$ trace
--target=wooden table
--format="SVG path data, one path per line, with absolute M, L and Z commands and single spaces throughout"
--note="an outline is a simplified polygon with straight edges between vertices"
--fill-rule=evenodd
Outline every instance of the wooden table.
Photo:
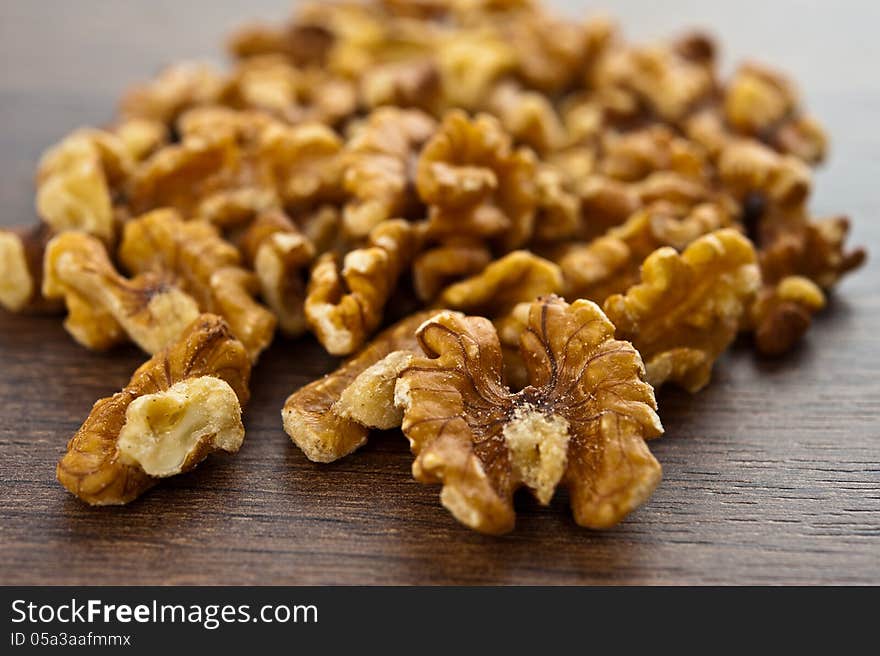
M 280 407 L 290 391 L 333 367 L 311 339 L 278 343 L 264 355 L 255 375 L 245 445 L 236 457 L 210 459 L 193 473 L 170 481 L 125 508 L 91 509 L 71 497 L 55 482 L 54 465 L 94 401 L 119 389 L 144 356 L 132 348 L 94 355 L 75 345 L 55 318 L 26 318 L 0 313 L 0 582 L 8 584 L 268 584 L 809 583 L 880 583 L 880 299 L 878 258 L 844 284 L 801 348 L 781 360 L 761 360 L 742 343 L 718 364 L 712 386 L 695 396 L 664 388 L 659 398 L 667 436 L 651 445 L 664 467 L 664 480 L 651 501 L 614 531 L 590 532 L 574 525 L 563 496 L 544 509 L 522 496 L 517 531 L 502 539 L 479 536 L 459 526 L 438 503 L 438 489 L 412 481 L 408 446 L 397 431 L 377 436 L 358 454 L 326 467 L 309 463 L 281 431 Z M 220 37 L 244 15 L 232 0 L 37 3 L 7 0 L 0 9 L 0 224 L 32 222 L 32 170 L 40 151 L 74 127 L 106 121 L 125 84 L 147 77 L 164 62 L 183 57 L 219 55 Z M 644 14 L 650 3 L 622 2 L 616 10 L 632 35 L 658 36 L 694 23 L 712 27 L 734 58 L 749 53 L 786 67 L 801 81 L 810 105 L 831 130 L 835 146 L 830 166 L 820 175 L 813 205 L 818 212 L 850 211 L 855 221 L 855 241 L 879 249 L 880 82 L 873 67 L 880 57 L 873 32 L 880 19 L 876 3 L 824 3 L 812 8 L 793 2 L 693 2 L 663 3 L 664 14 Z M 256 2 L 263 17 L 282 17 L 288 0 Z

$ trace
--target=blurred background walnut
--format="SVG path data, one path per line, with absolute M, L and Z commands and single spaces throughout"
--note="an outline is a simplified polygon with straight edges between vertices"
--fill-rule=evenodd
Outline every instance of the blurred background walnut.
M 28 228 L 0 229 L 0 305 L 10 312 L 23 313 L 40 313 L 60 310 L 59 304 L 52 300 L 44 298 L 42 294 L 43 268 L 44 251 L 54 232 L 45 224 L 41 223 Z

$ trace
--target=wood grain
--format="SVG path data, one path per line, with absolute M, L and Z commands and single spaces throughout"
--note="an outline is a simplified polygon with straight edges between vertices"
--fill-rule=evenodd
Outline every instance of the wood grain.
M 95 399 L 118 390 L 144 357 L 132 348 L 94 355 L 73 344 L 55 318 L 26 318 L 0 313 L 0 584 L 138 584 L 659 583 L 880 583 L 880 301 L 876 292 L 880 274 L 876 258 L 844 284 L 801 348 L 779 361 L 757 359 L 744 342 L 718 364 L 712 386 L 696 396 L 665 389 L 659 397 L 666 436 L 651 446 L 664 468 L 664 481 L 651 501 L 615 530 L 599 533 L 575 527 L 563 496 L 544 509 L 522 495 L 517 530 L 503 539 L 479 536 L 459 526 L 438 503 L 438 489 L 413 482 L 407 445 L 397 431 L 379 435 L 355 455 L 328 467 L 309 463 L 281 431 L 280 410 L 287 393 L 334 366 L 311 339 L 275 343 L 256 370 L 245 445 L 238 456 L 213 458 L 193 473 L 167 482 L 124 509 L 90 509 L 75 501 L 55 481 L 53 467 Z M 192 1 L 35 3 L 6 0 L 0 9 L 0 126 L 0 224 L 33 221 L 31 172 L 40 151 L 71 128 L 107 121 L 120 90 L 170 60 L 199 54 L 218 55 L 221 36 L 244 16 L 235 2 Z M 734 56 L 750 53 L 785 66 L 802 82 L 812 108 L 829 127 L 836 143 L 831 166 L 820 176 L 814 204 L 819 212 L 851 211 L 856 225 L 854 240 L 877 251 L 880 82 L 871 67 L 880 57 L 871 29 L 880 17 L 874 3 L 665 2 L 662 16 L 646 13 L 647 4 L 622 2 L 614 9 L 637 37 L 656 35 L 694 23 L 712 26 Z M 282 17 L 288 1 L 256 2 L 260 16 Z M 796 10 L 798 30 L 779 30 Z

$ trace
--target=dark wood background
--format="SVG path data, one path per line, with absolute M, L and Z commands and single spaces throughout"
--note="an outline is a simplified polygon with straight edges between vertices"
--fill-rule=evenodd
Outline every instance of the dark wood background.
M 627 33 L 639 38 L 662 36 L 688 25 L 708 26 L 722 39 L 728 63 L 749 54 L 787 68 L 800 81 L 810 105 L 831 130 L 834 146 L 831 164 L 820 174 L 813 206 L 820 212 L 850 211 L 855 221 L 855 241 L 869 246 L 875 255 L 867 267 L 846 281 L 801 348 L 779 361 L 760 360 L 742 343 L 718 364 L 712 386 L 696 396 L 664 389 L 659 398 L 666 435 L 651 446 L 664 468 L 664 480 L 651 501 L 615 530 L 591 533 L 574 525 L 563 496 L 544 509 L 522 496 L 517 531 L 502 539 L 479 536 L 458 525 L 438 502 L 438 489 L 411 480 L 409 448 L 398 432 L 381 435 L 355 455 L 328 467 L 309 463 L 281 431 L 280 407 L 290 391 L 333 367 L 312 341 L 277 342 L 256 370 L 245 445 L 237 456 L 211 459 L 191 474 L 171 480 L 125 508 L 90 509 L 66 493 L 54 480 L 55 462 L 96 399 L 118 390 L 145 356 L 130 348 L 103 355 L 88 353 L 70 340 L 57 319 L 16 317 L 0 312 L 0 582 L 7 584 L 222 584 L 853 583 L 880 583 L 880 295 L 880 215 L 880 81 L 876 73 L 878 4 L 866 2 L 705 2 L 654 3 L 614 2 Z M 0 14 L 0 225 L 32 222 L 32 170 L 40 151 L 76 126 L 105 122 L 125 85 L 149 76 L 162 64 L 185 56 L 221 57 L 220 38 L 247 16 L 282 17 L 287 0 L 241 3 L 204 0 L 34 2 L 2 0 Z M 572 11 L 578 2 L 558 2 Z

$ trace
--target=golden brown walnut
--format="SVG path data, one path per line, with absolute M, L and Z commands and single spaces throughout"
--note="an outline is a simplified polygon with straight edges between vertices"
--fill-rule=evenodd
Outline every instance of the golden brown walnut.
M 611 228 L 621 225 L 641 207 L 641 201 L 635 186 L 602 176 L 591 175 L 581 179 L 576 183 L 575 192 L 580 201 L 584 237 L 588 239 L 602 235 Z
M 540 242 L 551 242 L 564 240 L 577 236 L 582 230 L 582 209 L 581 198 L 566 182 L 565 176 L 558 167 L 546 163 L 539 165 L 535 179 L 535 186 L 538 200 L 535 219 L 534 238 Z
M 336 37 L 326 27 L 318 25 L 292 25 L 280 27 L 258 23 L 251 23 L 239 27 L 228 41 L 228 49 L 236 57 L 242 59 L 272 54 L 282 54 L 299 66 L 323 66 Z
M 360 92 L 362 101 L 367 107 L 374 108 L 385 106 L 420 109 L 434 115 L 440 113 L 443 102 L 443 92 L 441 74 L 437 64 L 432 58 L 417 58 L 415 59 L 389 62 L 372 67 L 366 71 L 360 81 Z
M 811 220 L 802 206 L 789 211 L 776 211 L 774 207 L 762 214 L 756 231 L 760 248 L 761 266 L 765 282 L 776 282 L 789 275 L 799 275 L 808 277 L 824 289 L 830 289 L 847 273 L 859 267 L 867 257 L 864 248 L 846 249 L 846 240 L 849 230 L 849 220 L 841 215 L 823 219 Z
M 290 127 L 263 115 L 215 107 L 203 107 L 188 112 L 178 121 L 183 140 L 160 150 L 136 169 L 128 189 L 129 202 L 133 211 L 138 213 L 161 207 L 172 207 L 188 218 L 201 218 L 223 226 L 237 225 L 249 221 L 260 212 L 283 204 L 294 209 L 310 208 L 341 196 L 341 170 L 339 165 L 340 139 L 329 127 L 312 122 Z
M 790 350 L 801 339 L 808 329 L 814 315 L 825 307 L 825 296 L 820 288 L 810 279 L 799 276 L 789 276 L 774 284 L 766 285 L 759 293 L 750 310 L 750 326 L 753 330 L 756 347 L 762 354 L 774 356 L 780 355 Z
M 169 136 L 169 131 L 166 125 L 158 121 L 147 119 L 133 118 L 122 121 L 113 128 L 113 132 L 118 138 L 135 163 L 141 162 L 167 143 Z
M 277 320 L 271 312 L 252 298 L 259 292 L 259 282 L 254 274 L 240 267 L 240 256 L 236 248 L 221 238 L 215 226 L 201 221 L 184 222 L 174 210 L 155 210 L 126 223 L 119 251 L 120 260 L 131 271 L 140 273 L 153 272 L 172 277 L 197 301 L 202 311 L 219 314 L 228 322 L 234 334 L 244 345 L 254 362 L 272 340 Z
M 351 199 L 344 208 L 343 219 L 346 232 L 352 239 L 361 239 L 384 220 L 398 216 L 409 216 L 419 205 L 414 193 L 414 163 L 422 146 L 436 129 L 435 121 L 418 110 L 404 110 L 393 107 L 383 107 L 371 113 L 365 123 L 347 143 L 343 157 L 343 185 Z
M 419 254 L 415 259 L 412 266 L 413 286 L 418 298 L 424 302 L 432 301 L 442 289 L 452 282 L 480 272 L 492 261 L 492 255 L 488 247 L 481 242 L 468 239 L 450 239 Z
M 277 193 L 265 167 L 254 167 L 254 158 L 248 157 L 238 142 L 237 135 L 230 129 L 218 129 L 208 134 L 186 134 L 180 142 L 160 149 L 137 168 L 128 187 L 128 198 L 131 209 L 136 214 L 163 207 L 174 208 L 187 218 L 201 218 L 223 225 L 251 218 L 256 212 L 278 205 Z
M 430 207 L 428 233 L 430 237 L 440 239 L 453 236 L 491 239 L 504 251 L 523 245 L 532 236 L 537 202 L 534 178 L 537 164 L 529 151 L 513 149 L 511 140 L 495 118 L 483 113 L 470 120 L 465 113 L 456 110 L 447 114 L 439 130 L 425 146 L 419 159 L 416 182 L 420 197 Z
M 517 74 L 528 86 L 550 96 L 566 90 L 576 82 L 576 78 L 588 68 L 604 46 L 603 29 L 608 29 L 607 23 L 595 20 L 585 25 L 549 16 L 539 11 L 520 12 L 518 19 L 509 23 L 509 42 L 516 44 Z
M 688 57 L 671 43 L 656 46 L 636 48 L 613 47 L 598 63 L 595 69 L 593 82 L 602 98 L 615 112 L 633 116 L 638 114 L 644 106 L 654 115 L 667 122 L 675 122 L 684 118 L 701 102 L 709 98 L 715 87 L 714 73 L 711 61 L 695 60 Z
M 779 154 L 758 142 L 746 140 L 734 140 L 721 150 L 718 165 L 718 174 L 723 185 L 734 197 L 741 201 L 750 195 L 758 195 L 768 203 L 784 207 L 793 207 L 802 204 L 810 193 L 812 176 L 808 167 L 796 157 Z
M 516 316 L 516 309 L 526 306 L 539 297 L 561 293 L 563 286 L 563 276 L 559 266 L 528 251 L 515 251 L 491 263 L 481 272 L 470 278 L 449 286 L 439 296 L 435 304 L 437 308 L 449 308 L 488 318 L 493 321 L 500 338 L 508 384 L 514 390 L 522 389 L 527 383 L 527 372 L 519 350 L 520 335 L 525 325 L 521 314 Z
M 601 304 L 611 294 L 622 293 L 639 282 L 639 268 L 646 257 L 661 246 L 672 246 L 681 249 L 700 236 L 731 224 L 730 214 L 721 204 L 703 203 L 687 209 L 665 203 L 657 203 L 650 207 L 636 212 L 624 224 L 589 242 L 576 242 L 562 247 L 553 259 L 561 268 L 565 281 L 565 296 L 571 298 L 585 298 Z
M 43 260 L 46 247 L 53 234 L 52 230 L 45 224 L 40 223 L 32 227 L 23 228 L 0 229 L 0 305 L 10 312 L 21 313 L 35 313 L 50 312 L 60 309 L 57 302 L 42 297 Z
M 435 303 L 435 307 L 453 309 L 490 318 L 504 317 L 520 302 L 530 302 L 538 297 L 561 292 L 563 281 L 562 273 L 557 265 L 527 251 L 514 251 L 490 264 L 479 274 L 450 286 L 443 290 Z
M 413 351 L 416 347 L 415 332 L 419 325 L 433 314 L 429 311 L 415 314 L 401 321 L 377 335 L 368 346 L 331 373 L 297 390 L 286 400 L 282 413 L 284 430 L 311 461 L 319 462 L 331 462 L 351 453 L 365 443 L 370 429 L 350 418 L 352 405 L 339 404 L 340 397 L 359 375 L 393 352 Z M 383 406 L 390 411 L 393 393 L 385 398 L 375 397 L 375 407 Z M 357 399 L 348 399 L 350 403 L 357 403 Z
M 733 229 L 724 229 L 701 237 L 692 243 L 680 254 L 670 247 L 659 248 L 645 260 L 641 268 L 641 282 L 628 290 L 625 295 L 618 294 L 610 297 L 604 303 L 604 311 L 616 328 L 616 337 L 632 342 L 645 361 L 648 381 L 656 388 L 667 382 L 675 382 L 693 393 L 708 384 L 714 362 L 736 337 L 742 319 L 760 284 L 760 276 L 753 244 Z
M 57 479 L 69 491 L 90 505 L 116 505 L 128 503 L 157 483 L 159 478 L 192 469 L 211 451 L 218 449 L 236 451 L 243 435 L 240 419 L 241 407 L 247 403 L 250 363 L 242 345 L 233 338 L 224 320 L 212 315 L 200 315 L 178 339 L 139 368 L 121 392 L 96 402 L 89 416 L 68 444 L 67 452 L 57 466 Z M 144 462 L 154 475 L 145 472 Z
M 259 158 L 268 162 L 280 196 L 287 208 L 302 209 L 311 209 L 320 204 L 339 200 L 342 196 L 342 172 L 341 161 L 342 141 L 331 128 L 317 123 L 305 123 L 293 127 L 271 124 L 261 135 L 259 147 Z
M 761 139 L 782 153 L 789 153 L 810 164 L 818 163 L 823 159 L 827 150 L 827 138 L 819 124 L 813 119 L 802 114 L 799 105 L 799 95 L 792 82 L 776 71 L 753 63 L 747 63 L 739 68 L 724 90 L 723 108 L 726 121 L 736 132 Z
M 564 144 L 566 137 L 565 129 L 550 100 L 545 96 L 537 92 L 524 90 L 514 83 L 507 82 L 500 84 L 492 91 L 487 103 L 487 109 L 500 120 L 502 126 L 517 142 L 529 146 L 541 154 L 551 152 L 558 149 Z
M 399 376 L 394 398 L 404 411 L 402 428 L 416 457 L 412 473 L 419 482 L 444 484 L 440 501 L 459 521 L 476 530 L 492 534 L 508 533 L 514 526 L 513 495 L 518 488 L 527 487 L 542 504 L 547 504 L 560 484 L 568 488 L 576 523 L 586 527 L 605 528 L 615 525 L 650 496 L 661 477 L 661 469 L 644 442 L 663 433 L 651 387 L 643 380 L 644 368 L 638 353 L 629 343 L 614 340 L 614 327 L 595 304 L 580 299 L 571 305 L 552 295 L 531 304 L 528 326 L 521 339 L 521 352 L 527 367 L 530 385 L 515 395 L 505 386 L 501 350 L 494 327 L 487 319 L 444 312 L 425 322 L 416 333 L 425 357 L 417 357 Z
M 641 180 L 658 171 L 672 171 L 692 180 L 703 181 L 709 177 L 709 162 L 707 154 L 701 146 L 689 140 L 679 137 L 668 127 L 659 123 L 640 130 L 622 134 L 611 132 L 603 138 L 603 153 L 598 173 L 619 180 L 633 182 Z
M 331 355 L 347 355 L 353 353 L 363 345 L 369 336 L 381 323 L 385 306 L 397 284 L 400 275 L 411 260 L 416 244 L 417 236 L 410 223 L 397 219 L 383 222 L 371 231 L 367 244 L 346 254 L 340 270 L 335 254 L 327 253 L 320 257 L 313 268 L 307 291 L 305 310 L 307 320 L 319 341 Z
M 342 214 L 339 208 L 331 204 L 325 204 L 305 212 L 298 213 L 294 218 L 297 225 L 309 241 L 313 244 L 316 254 L 322 254 L 334 248 L 343 236 L 341 228 Z
M 82 232 L 66 232 L 52 238 L 45 250 L 42 294 L 47 298 L 64 298 L 68 311 L 65 327 L 76 341 L 90 349 L 103 350 L 123 341 L 127 337 L 148 353 L 156 353 L 178 338 L 183 331 L 199 314 L 198 305 L 194 299 L 176 286 L 173 279 L 153 272 L 145 273 L 129 280 L 121 276 L 113 266 L 101 241 Z
M 443 95 L 448 105 L 472 111 L 481 107 L 492 88 L 508 73 L 514 69 L 517 62 L 516 52 L 512 43 L 506 41 L 495 30 L 483 28 L 458 30 L 445 36 L 438 45 L 436 55 L 443 83 Z
M 291 124 L 296 124 L 311 121 L 333 125 L 353 114 L 357 107 L 357 95 L 355 86 L 350 82 L 317 69 L 297 69 L 285 57 L 269 55 L 249 58 L 239 63 L 226 82 L 219 101 L 223 104 L 238 109 L 254 109 L 269 113 Z
M 110 243 L 115 239 L 115 227 L 113 207 L 113 193 L 121 187 L 132 172 L 133 160 L 122 141 L 113 134 L 97 130 L 83 129 L 70 134 L 43 154 L 38 165 L 36 207 L 41 218 L 57 232 L 79 229 Z
M 307 326 L 304 311 L 305 288 L 308 269 L 315 255 L 315 250 L 310 240 L 304 236 L 287 216 L 278 209 L 260 214 L 248 228 L 242 237 L 241 247 L 260 283 L 262 297 L 277 316 L 279 328 L 288 336 L 295 337 L 305 332 Z
M 158 121 L 170 126 L 183 111 L 192 107 L 213 104 L 218 100 L 223 87 L 223 76 L 208 64 L 196 62 L 183 62 L 166 67 L 153 81 L 133 87 L 126 92 L 120 103 L 120 112 L 124 118 L 139 118 Z

